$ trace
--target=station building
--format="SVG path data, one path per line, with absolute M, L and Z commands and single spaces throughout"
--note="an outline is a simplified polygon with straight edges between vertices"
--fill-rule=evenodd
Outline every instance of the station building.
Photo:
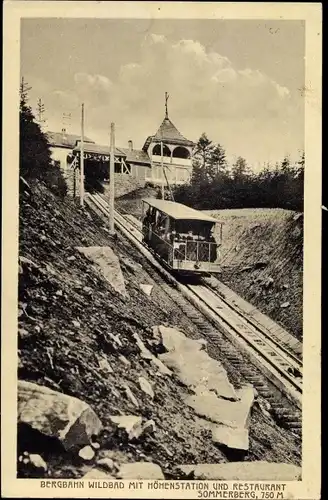
M 165 118 L 155 134 L 147 137 L 142 149 L 134 149 L 132 140 L 128 141 L 127 148 L 116 146 L 115 151 L 115 181 L 117 188 L 121 186 L 124 192 L 144 186 L 149 183 L 155 186 L 159 186 L 168 182 L 172 185 L 186 184 L 190 180 L 192 169 L 192 155 L 194 143 L 183 136 L 169 118 L 166 110 Z M 60 166 L 67 180 L 70 194 L 78 194 L 78 182 L 76 169 L 81 152 L 81 136 L 68 134 L 64 128 L 61 133 L 49 132 L 47 134 L 51 149 L 53 161 Z M 99 171 L 105 185 L 108 181 L 110 150 L 109 145 L 101 145 L 89 138 L 84 137 L 84 159 L 85 171 Z
M 192 154 L 195 144 L 183 136 L 171 121 L 166 112 L 166 115 L 156 134 L 147 138 L 142 149 L 146 152 L 150 160 L 151 166 L 151 179 L 154 184 L 160 185 L 166 183 L 165 174 L 169 182 L 176 185 L 187 183 L 190 179 L 192 167 Z M 163 169 L 161 163 L 162 155 L 163 148 Z
M 72 154 L 73 150 L 78 142 L 81 141 L 81 136 L 72 134 L 68 134 L 64 127 L 61 132 L 45 132 L 50 146 L 51 155 L 54 162 L 57 165 L 64 171 L 66 171 L 69 165 L 67 158 L 68 155 Z M 87 143 L 96 143 L 87 137 L 84 137 L 84 142 Z

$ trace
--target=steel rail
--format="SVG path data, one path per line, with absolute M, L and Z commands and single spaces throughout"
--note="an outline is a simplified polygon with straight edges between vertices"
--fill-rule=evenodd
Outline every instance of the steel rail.
M 208 290 L 220 302 L 225 304 L 228 307 L 237 315 L 247 322 L 257 334 L 258 339 L 263 340 L 259 337 L 263 336 L 276 354 L 281 356 L 292 368 L 294 368 L 300 372 L 302 371 L 302 361 L 293 353 L 288 349 L 281 345 L 266 332 L 261 324 L 256 324 L 254 320 L 248 317 L 246 313 L 234 305 L 211 288 L 209 284 L 205 283 L 202 285 L 197 285 L 198 289 L 202 286 Z M 120 216 L 127 220 L 128 223 L 133 226 L 136 230 L 140 231 L 140 227 L 134 222 L 130 220 L 128 216 L 117 211 Z M 185 285 L 192 289 L 192 285 Z M 193 292 L 197 294 L 197 292 L 194 288 Z M 222 307 L 219 302 L 218 307 Z M 221 314 L 216 311 L 219 316 Z M 300 384 L 296 384 L 298 388 Z M 257 349 L 256 345 L 253 347 Z
M 220 296 L 204 285 L 182 285 L 159 263 L 155 260 L 153 255 L 142 242 L 142 231 L 126 217 L 115 210 L 115 224 L 139 249 L 158 270 L 167 277 L 174 286 L 184 293 L 187 299 L 213 323 L 222 327 L 230 337 L 232 336 L 249 354 L 253 354 L 258 366 L 259 361 L 269 379 L 272 374 L 275 378 L 270 380 L 288 396 L 292 397 L 300 407 L 301 403 L 302 385 L 301 380 L 293 377 L 287 371 L 289 367 L 296 368 L 300 371 L 301 366 L 299 360 L 294 358 L 273 340 L 264 336 L 262 331 L 246 320 L 241 313 L 223 300 Z M 99 195 L 90 195 L 86 198 L 106 215 L 108 214 L 107 202 Z M 209 300 L 209 293 L 212 297 Z M 276 358 L 280 358 L 278 363 Z
M 302 359 L 288 342 L 279 337 L 280 334 L 274 333 L 267 328 L 261 323 L 257 320 L 250 316 L 250 314 L 245 311 L 239 306 L 231 303 L 226 297 L 221 294 L 217 292 L 218 291 L 203 279 L 204 286 L 209 289 L 212 293 L 216 295 L 224 302 L 230 307 L 235 310 L 250 324 L 255 328 L 259 330 L 263 335 L 273 342 L 276 342 L 282 350 L 283 350 L 296 362 L 302 367 L 303 365 Z M 273 335 L 274 339 L 269 335 Z M 281 341 L 284 345 L 280 345 Z M 297 343 L 301 346 L 301 342 Z M 217 279 L 213 274 L 211 277 L 215 277 Z
M 207 289 L 221 301 L 238 314 L 246 322 L 259 332 L 260 334 L 268 340 L 268 342 L 272 343 L 288 356 L 295 363 L 295 367 L 301 372 L 303 364 L 301 359 L 292 352 L 291 353 L 292 347 L 287 348 L 279 343 L 276 339 L 270 337 L 270 333 L 266 331 L 262 324 L 251 318 L 241 308 L 237 306 L 237 307 L 224 297 L 223 297 L 206 282 L 203 286 Z M 279 339 L 280 343 L 282 341 Z
M 237 333 L 257 352 L 262 356 L 297 390 L 302 392 L 302 386 L 299 379 L 295 378 L 288 373 L 288 368 L 295 368 L 300 370 L 300 366 L 298 360 L 291 359 L 288 353 L 284 352 L 277 343 L 267 338 L 263 339 L 262 333 L 252 325 L 250 326 L 241 319 L 239 312 L 229 305 L 225 303 L 219 297 L 206 287 L 201 285 L 185 285 L 190 289 L 198 296 L 199 300 L 202 300 L 208 307 Z

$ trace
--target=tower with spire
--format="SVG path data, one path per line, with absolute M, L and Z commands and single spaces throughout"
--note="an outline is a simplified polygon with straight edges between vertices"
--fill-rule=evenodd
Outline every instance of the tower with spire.
M 147 137 L 142 150 L 147 153 L 151 159 L 152 179 L 155 184 L 162 184 L 166 182 L 163 170 L 164 167 L 168 181 L 172 184 L 182 184 L 188 182 L 191 175 L 192 165 L 191 157 L 195 144 L 183 136 L 169 118 L 168 109 L 168 103 L 169 95 L 165 91 L 165 117 L 155 135 Z M 162 166 L 162 152 L 163 153 L 163 169 Z

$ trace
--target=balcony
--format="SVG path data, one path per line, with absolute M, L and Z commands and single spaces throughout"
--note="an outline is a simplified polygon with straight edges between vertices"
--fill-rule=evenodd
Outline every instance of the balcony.
M 191 167 L 191 159 L 180 158 L 174 157 L 163 156 L 163 163 L 168 165 L 171 166 L 171 165 L 184 166 Z M 161 156 L 159 155 L 152 155 L 151 158 L 152 163 L 156 163 L 161 164 Z

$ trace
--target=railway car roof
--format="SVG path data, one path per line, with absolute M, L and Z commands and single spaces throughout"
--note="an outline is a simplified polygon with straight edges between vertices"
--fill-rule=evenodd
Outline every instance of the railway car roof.
M 166 200 L 151 198 L 143 198 L 142 201 L 166 214 L 174 219 L 179 220 L 195 220 L 207 222 L 218 223 L 223 223 L 213 217 L 212 217 L 192 208 L 182 204 Z

